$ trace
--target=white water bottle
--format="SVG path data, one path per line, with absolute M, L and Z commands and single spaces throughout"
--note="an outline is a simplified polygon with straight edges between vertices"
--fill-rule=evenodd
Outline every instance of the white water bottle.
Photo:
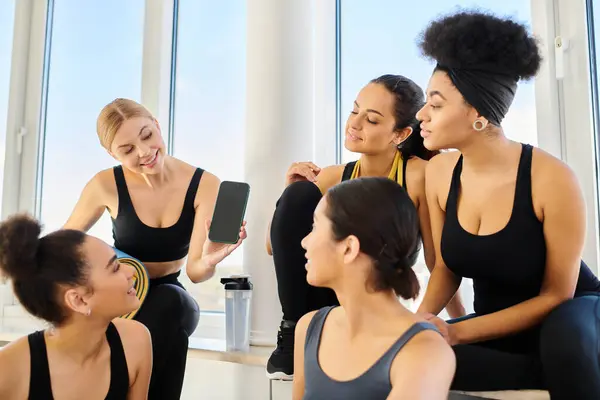
M 227 278 L 222 278 L 220 283 L 224 284 L 225 292 L 226 336 L 226 350 L 231 351 L 248 352 L 250 347 L 250 319 L 252 292 L 253 286 L 248 275 L 238 275 Z

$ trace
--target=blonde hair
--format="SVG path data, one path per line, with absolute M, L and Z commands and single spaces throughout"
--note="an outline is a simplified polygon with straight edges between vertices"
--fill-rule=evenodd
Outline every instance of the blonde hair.
M 100 113 L 97 120 L 97 132 L 101 145 L 109 151 L 118 130 L 120 129 L 124 122 L 131 118 L 140 117 L 155 119 L 151 112 L 142 105 L 132 100 L 123 98 L 117 98 L 103 108 Z

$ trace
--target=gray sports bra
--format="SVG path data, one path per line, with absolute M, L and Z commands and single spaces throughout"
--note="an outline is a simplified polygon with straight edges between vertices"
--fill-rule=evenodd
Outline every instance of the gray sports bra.
M 323 325 L 329 313 L 335 306 L 320 309 L 313 317 L 307 330 L 305 345 L 304 373 L 305 377 L 305 389 L 304 400 L 314 400 L 321 399 L 334 400 L 339 399 L 350 400 L 354 399 L 385 400 L 388 396 L 392 389 L 390 378 L 391 365 L 397 354 L 408 341 L 418 333 L 424 330 L 432 330 L 439 332 L 435 326 L 429 323 L 414 323 L 386 352 L 382 357 L 365 372 L 357 378 L 349 381 L 337 381 L 328 377 L 321 368 L 318 359 L 318 353 Z

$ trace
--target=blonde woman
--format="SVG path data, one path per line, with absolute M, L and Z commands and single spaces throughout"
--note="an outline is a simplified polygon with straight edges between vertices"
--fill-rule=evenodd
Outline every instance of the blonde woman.
M 99 172 L 86 185 L 72 213 L 64 227 L 86 231 L 92 227 L 106 210 L 111 215 L 115 248 L 141 261 L 147 269 L 150 280 L 149 293 L 134 318 L 146 325 L 152 336 L 154 359 L 149 399 L 179 399 L 183 385 L 189 337 L 195 330 L 199 319 L 199 307 L 177 279 L 183 267 L 192 282 L 198 283 L 213 277 L 217 264 L 238 247 L 246 236 L 245 227 L 241 228 L 239 241 L 232 245 L 224 245 L 210 242 L 206 237 L 220 182 L 215 175 L 168 155 L 158 122 L 144 106 L 127 99 L 116 99 L 102 109 L 97 121 L 97 132 L 101 144 L 120 165 Z

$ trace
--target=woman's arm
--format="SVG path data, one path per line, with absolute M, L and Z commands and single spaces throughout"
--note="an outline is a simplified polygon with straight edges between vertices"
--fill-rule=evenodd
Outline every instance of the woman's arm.
M 30 368 L 30 354 L 28 340 L 26 335 L 0 348 L 0 399 L 26 399 L 29 390 Z
M 420 230 L 422 238 L 425 263 L 430 273 L 433 269 L 435 264 L 435 251 L 433 241 L 429 209 L 427 202 L 426 187 L 426 174 L 427 162 L 419 159 L 415 159 L 414 168 L 409 169 L 414 177 L 407 186 L 418 212 L 420 226 Z
M 432 233 L 430 215 L 427 199 L 426 190 L 426 173 L 427 161 L 422 161 L 417 166 L 419 169 L 415 168 L 415 175 L 416 179 L 411 180 L 411 184 L 414 189 L 420 224 L 420 229 L 422 238 L 424 255 L 426 266 L 431 274 L 435 266 L 436 257 L 434 243 Z M 451 318 L 458 318 L 465 315 L 465 310 L 462 304 L 458 290 L 455 294 L 451 299 L 446 306 L 446 309 Z
M 10 399 L 15 397 L 13 377 L 11 372 L 14 367 L 15 366 L 11 365 L 13 360 L 10 356 L 10 351 L 6 348 L 0 348 L 0 371 L 3 371 L 0 374 L 0 399 Z
M 294 373 L 292 393 L 292 400 L 300 400 L 303 398 L 305 390 L 304 365 L 304 351 L 307 329 L 316 311 L 312 311 L 302 316 L 296 325 L 295 331 L 294 350 Z
M 271 256 L 273 255 L 272 251 L 270 235 L 271 227 L 273 216 L 272 216 L 270 221 L 269 222 L 266 235 L 266 248 L 267 254 Z
M 445 219 L 445 214 L 440 205 L 437 193 L 437 189 L 440 185 L 439 181 L 444 164 L 439 162 L 444 155 L 438 155 L 429 161 L 426 170 L 426 177 L 425 181 L 426 191 L 426 200 L 430 222 L 432 240 L 435 253 L 434 252 L 435 265 L 433 268 L 424 298 L 418 310 L 419 313 L 430 313 L 436 315 L 445 308 L 456 293 L 460 285 L 461 279 L 449 270 L 446 266 L 441 255 L 441 237 Z
M 213 213 L 220 184 L 219 178 L 212 174 L 204 171 L 198 190 L 198 196 L 200 196 L 199 204 L 196 209 L 193 229 L 191 237 L 186 269 L 188 276 L 193 283 L 197 283 L 205 281 L 209 279 L 214 275 L 216 265 L 211 265 L 203 260 L 203 247 L 207 237 L 206 221 L 212 218 Z
M 118 332 L 124 350 L 128 368 L 128 377 L 129 385 L 128 400 L 146 400 L 148 396 L 149 385 L 153 363 L 152 358 L 152 345 L 150 332 L 147 327 L 138 321 L 117 318 L 112 321 Z
M 140 323 L 139 329 L 135 329 L 136 333 L 134 336 L 135 340 L 131 343 L 135 342 L 136 354 L 139 357 L 136 376 L 134 381 L 129 391 L 128 400 L 144 400 L 148 399 L 148 394 L 151 375 L 153 362 L 151 337 L 147 328 Z
M 392 387 L 388 400 L 438 400 L 447 399 L 451 383 L 455 374 L 456 362 L 454 352 L 441 336 L 437 332 L 425 331 L 414 337 L 402 350 L 395 359 L 390 372 Z
M 502 337 L 522 331 L 539 324 L 550 311 L 563 302 L 573 297 L 578 277 L 585 238 L 586 222 L 585 204 L 582 192 L 574 173 L 560 161 L 535 151 L 534 155 L 540 155 L 539 167 L 545 169 L 539 173 L 537 185 L 534 181 L 534 191 L 543 211 L 543 228 L 546 245 L 546 267 L 541 290 L 539 295 L 527 301 L 497 312 L 450 325 L 449 332 L 456 343 L 470 343 Z
M 102 171 L 93 177 L 85 186 L 70 216 L 62 229 L 74 229 L 86 232 L 99 220 L 106 208 L 106 192 L 103 180 L 103 175 L 107 171 Z

